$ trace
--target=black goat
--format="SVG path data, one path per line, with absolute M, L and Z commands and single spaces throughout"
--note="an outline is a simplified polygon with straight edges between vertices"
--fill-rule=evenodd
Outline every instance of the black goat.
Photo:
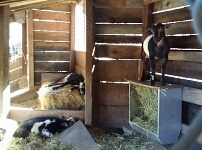
M 60 133 L 71 126 L 75 123 L 75 119 L 71 117 L 67 118 L 63 116 L 62 118 L 57 117 L 53 117 L 49 116 L 50 117 L 39 117 L 30 119 L 23 122 L 21 126 L 17 129 L 13 135 L 15 137 L 21 137 L 25 138 L 27 137 L 32 133 L 36 134 L 43 138 L 48 138 L 53 137 L 56 133 Z
M 67 75 L 68 76 L 63 77 L 48 85 L 48 87 L 50 87 L 55 86 L 51 89 L 55 90 L 61 87 L 63 87 L 67 85 L 70 85 L 71 87 L 71 91 L 76 88 L 79 89 L 80 93 L 80 94 L 84 95 L 85 93 L 85 85 L 83 76 L 80 75 L 75 73 L 71 73 Z M 62 82 L 60 81 L 63 80 Z
M 168 58 L 169 50 L 170 52 L 170 47 L 169 42 L 165 34 L 165 30 L 163 30 L 169 26 L 165 26 L 161 23 L 157 23 L 159 24 L 152 25 L 150 29 L 152 34 L 147 37 L 144 41 L 142 47 L 142 48 L 147 55 L 149 56 L 150 74 L 150 85 L 154 86 L 155 84 L 155 68 L 156 64 L 155 63 L 155 59 L 162 59 L 161 74 L 162 72 L 161 81 L 161 85 L 164 86 L 165 86 L 165 71 Z M 145 54 L 143 59 L 142 57 L 143 62 L 143 66 L 142 79 L 140 80 L 144 81 L 145 79 Z

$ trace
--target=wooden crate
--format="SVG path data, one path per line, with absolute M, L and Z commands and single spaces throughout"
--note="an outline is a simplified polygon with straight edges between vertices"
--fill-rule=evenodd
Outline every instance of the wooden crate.
M 132 128 L 163 144 L 169 144 L 176 143 L 180 134 L 181 128 L 181 115 L 182 95 L 182 87 L 177 86 L 173 85 L 169 85 L 164 87 L 155 86 L 151 86 L 147 83 L 129 82 L 129 122 Z

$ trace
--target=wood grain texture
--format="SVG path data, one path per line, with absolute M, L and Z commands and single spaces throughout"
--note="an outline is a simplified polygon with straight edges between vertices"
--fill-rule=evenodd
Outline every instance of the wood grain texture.
M 34 41 L 34 45 L 35 51 L 41 51 L 45 50 L 52 51 L 70 51 L 70 42 L 54 42 L 38 41 Z
M 96 24 L 95 27 L 95 33 L 98 34 L 142 34 L 142 25 L 140 24 Z
M 141 55 L 141 47 L 139 46 L 129 46 L 125 45 L 127 46 L 115 45 L 96 45 L 96 49 L 95 54 L 96 57 L 101 57 L 117 59 L 140 59 Z
M 142 21 L 142 8 L 95 8 L 95 21 L 96 23 L 101 22 L 101 23 L 105 22 L 112 23 L 141 23 Z
M 45 52 L 36 52 L 38 51 L 34 52 L 35 61 L 70 61 L 70 53 L 68 52 L 50 52 L 52 51 L 48 52 L 43 51 Z
M 35 31 L 33 37 L 34 35 L 34 40 L 39 40 L 46 41 L 44 40 L 59 41 L 70 41 L 70 33 L 66 32 L 47 32 L 39 31 Z
M 136 60 L 127 60 L 119 61 L 114 60 L 112 61 L 96 61 L 95 68 L 95 74 L 94 72 L 96 82 L 97 82 L 103 81 L 126 82 L 126 80 L 136 80 L 137 78 L 137 69 L 138 61 Z
M 55 31 L 70 31 L 70 23 L 53 22 L 52 22 L 36 21 L 35 20 L 33 24 L 34 30 L 40 30 Z
M 40 11 L 36 10 L 34 11 L 33 12 L 33 18 L 36 19 L 41 20 L 45 20 L 60 21 L 69 22 L 71 21 L 70 17 L 71 19 L 71 13 L 54 12 L 46 11 Z

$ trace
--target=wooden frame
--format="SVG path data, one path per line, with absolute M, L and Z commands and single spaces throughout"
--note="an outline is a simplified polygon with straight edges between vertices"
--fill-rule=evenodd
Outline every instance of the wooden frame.
M 93 28 L 93 0 L 86 0 L 86 37 L 87 41 L 86 46 L 86 89 L 88 89 L 85 94 L 86 105 L 85 110 L 85 124 L 88 125 L 92 125 L 92 90 L 92 84 L 93 80 L 92 77 L 93 59 L 92 54 L 94 46 L 94 38 L 93 33 L 94 35 Z
M 28 71 L 27 69 L 28 77 L 28 87 L 29 89 L 33 89 L 34 87 L 34 56 L 33 41 L 33 11 L 31 10 L 28 11 L 27 27 L 27 46 L 28 62 Z
M 10 98 L 8 95 L 10 94 L 9 77 L 9 18 L 10 10 L 9 6 L 2 6 L 4 7 L 0 7 L 0 61 L 0 70 L 1 68 L 0 75 L 0 118 L 5 118 L 9 112 L 10 102 Z

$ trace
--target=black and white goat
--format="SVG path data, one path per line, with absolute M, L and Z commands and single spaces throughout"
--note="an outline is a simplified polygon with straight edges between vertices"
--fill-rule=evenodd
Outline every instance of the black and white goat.
M 147 37 L 144 41 L 142 46 L 145 53 L 149 56 L 150 74 L 150 85 L 154 86 L 155 84 L 155 68 L 156 64 L 155 59 L 162 59 L 161 73 L 162 73 L 161 81 L 161 85 L 164 86 L 165 86 L 165 71 L 168 58 L 169 50 L 170 52 L 170 47 L 168 39 L 165 34 L 165 30 L 164 29 L 169 26 L 165 26 L 161 23 L 159 23 L 151 26 L 150 30 L 152 34 Z M 142 57 L 143 63 L 143 68 L 142 79 L 140 80 L 144 81 L 145 79 L 145 54 L 143 59 Z
M 27 137 L 32 133 L 36 134 L 43 138 L 48 138 L 53 137 L 56 133 L 60 133 L 64 131 L 66 129 L 74 124 L 75 122 L 74 118 L 70 117 L 71 118 L 61 117 L 63 118 L 53 117 L 37 117 L 39 118 L 34 118 L 24 121 L 21 126 L 17 129 L 13 135 L 15 137 L 20 137 L 25 138 Z
M 59 88 L 63 87 L 67 85 L 70 85 L 71 86 L 71 90 L 70 93 L 73 89 L 77 88 L 75 89 L 79 89 L 81 95 L 84 95 L 85 93 L 85 85 L 83 76 L 80 75 L 76 73 L 71 73 L 67 75 L 68 76 L 63 77 L 48 85 L 48 87 L 54 87 L 51 89 L 55 90 Z

